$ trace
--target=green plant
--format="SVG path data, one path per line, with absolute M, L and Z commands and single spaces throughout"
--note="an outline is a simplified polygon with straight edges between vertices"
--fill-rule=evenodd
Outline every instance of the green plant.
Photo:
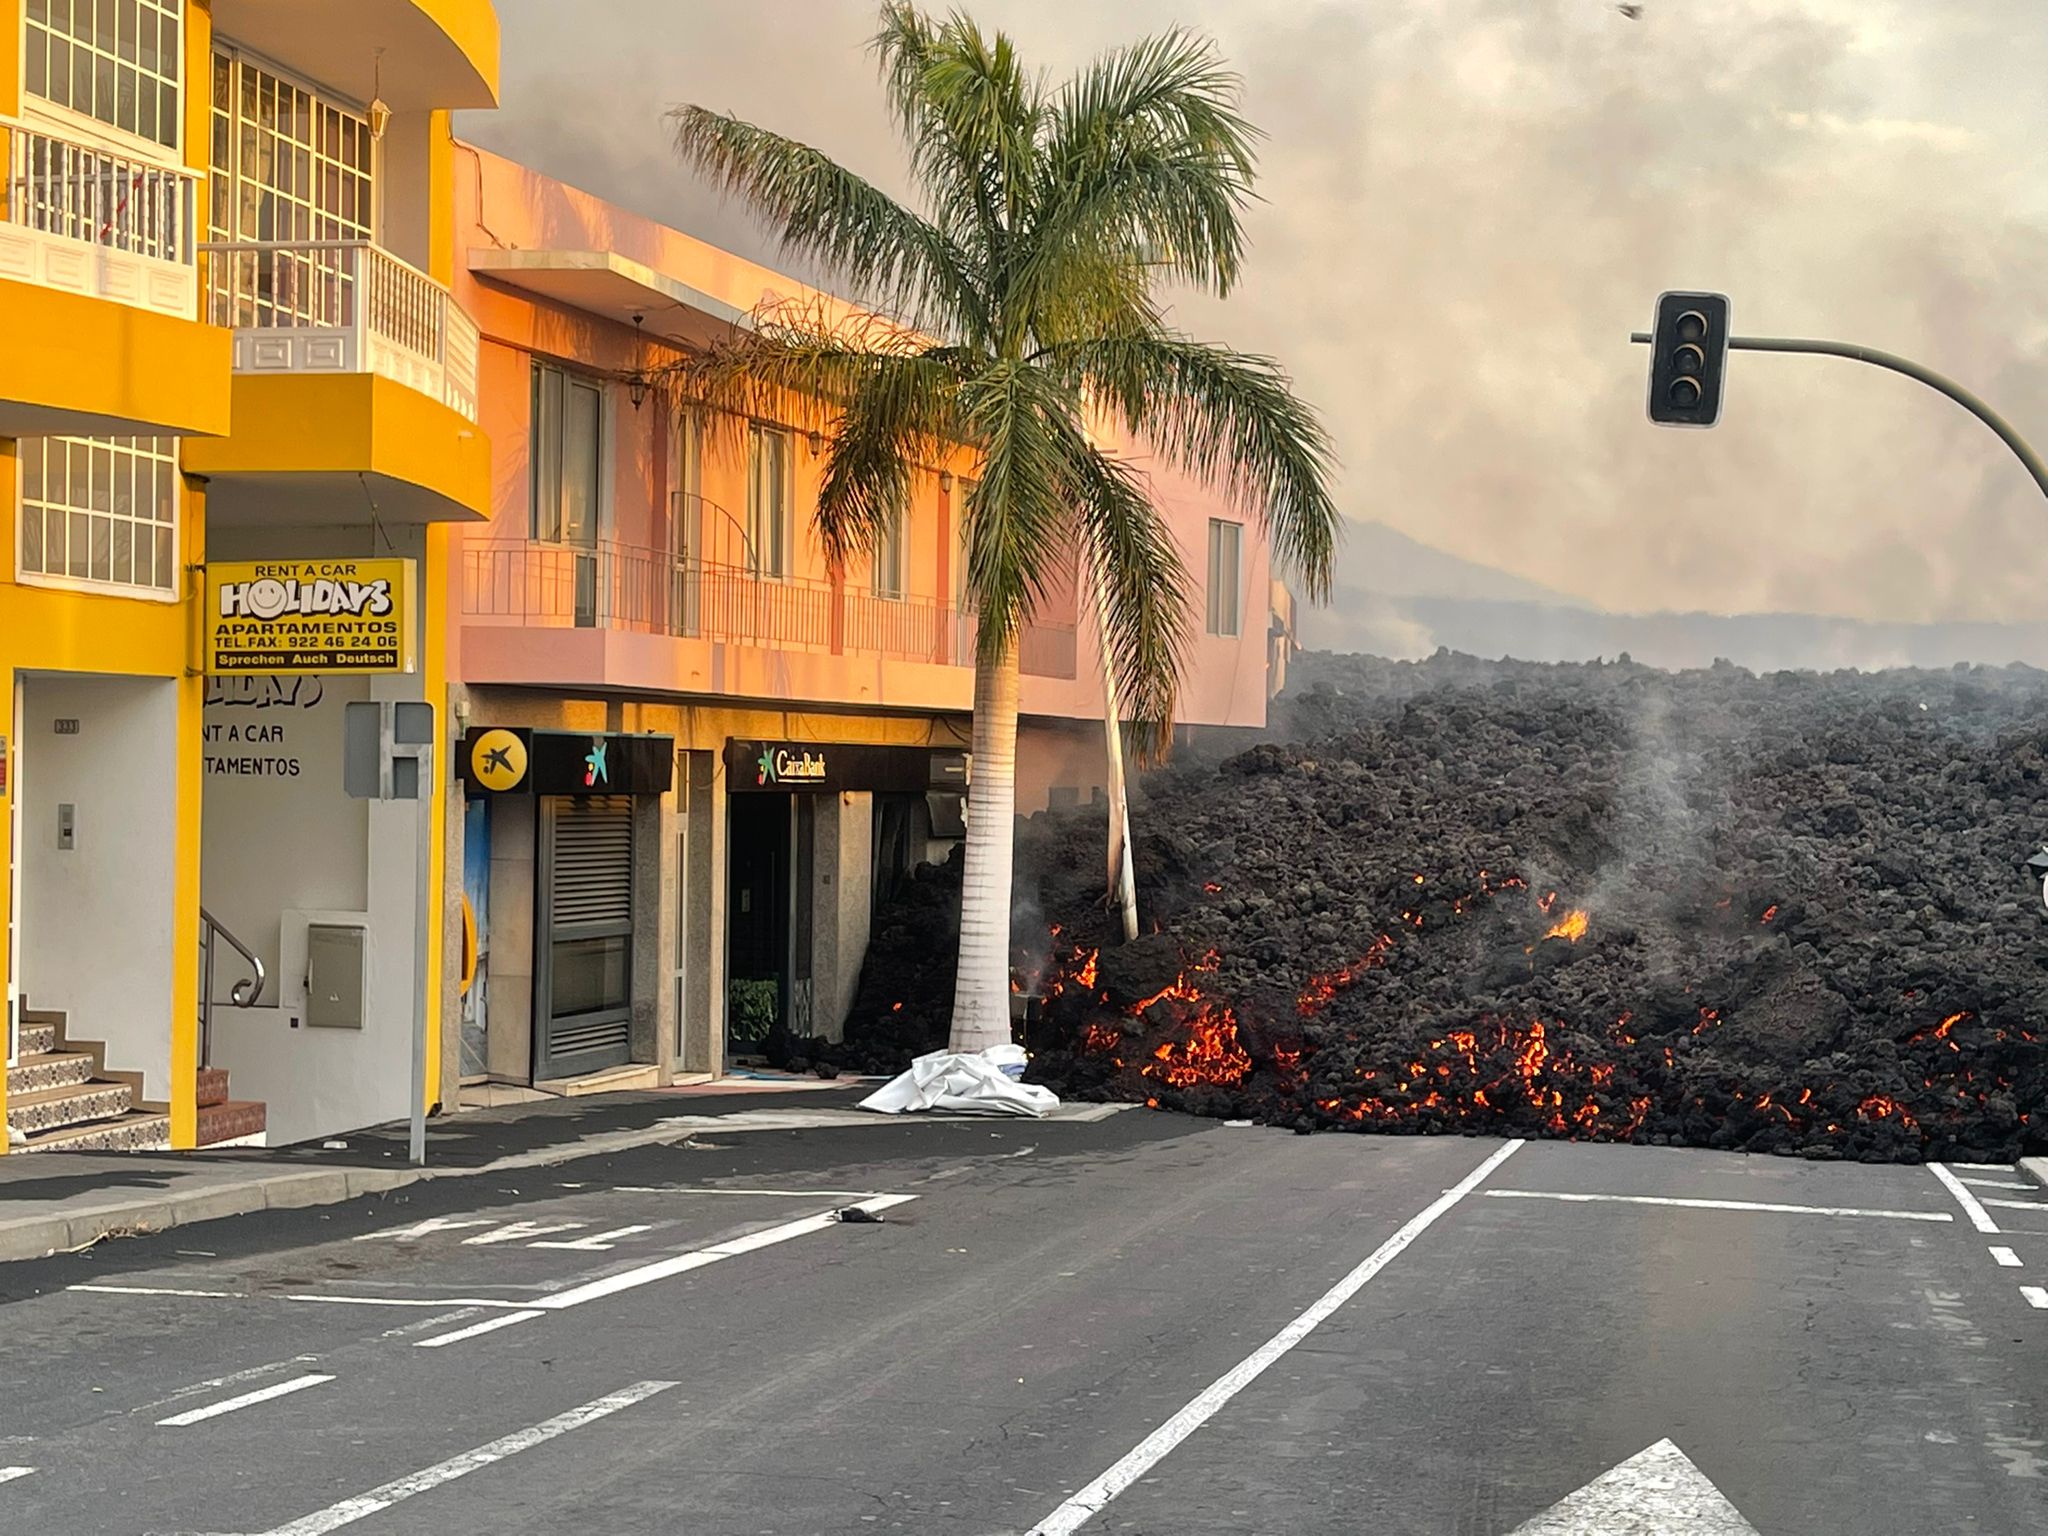
M 779 1017 L 779 983 L 772 979 L 734 979 L 728 982 L 728 1033 L 731 1038 L 750 1042 L 767 1040 Z

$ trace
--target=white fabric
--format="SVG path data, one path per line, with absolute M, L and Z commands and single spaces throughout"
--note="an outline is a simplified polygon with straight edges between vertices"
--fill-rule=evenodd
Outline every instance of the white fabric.
M 1048 1088 L 1019 1082 L 1025 1061 L 1024 1051 L 1013 1045 L 1000 1045 L 978 1053 L 936 1052 L 915 1059 L 908 1070 L 862 1101 L 860 1108 L 891 1114 L 931 1110 L 979 1114 L 1044 1117 L 1058 1107 L 1060 1101 Z

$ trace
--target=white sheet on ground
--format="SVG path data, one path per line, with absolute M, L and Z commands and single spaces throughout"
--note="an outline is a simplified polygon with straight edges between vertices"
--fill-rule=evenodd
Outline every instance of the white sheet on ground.
M 1047 1088 L 1018 1081 L 1026 1058 L 1016 1045 L 994 1047 L 979 1053 L 936 1052 L 915 1059 L 910 1068 L 861 1102 L 861 1108 L 890 1114 L 924 1111 L 1043 1117 L 1059 1107 L 1059 1099 Z

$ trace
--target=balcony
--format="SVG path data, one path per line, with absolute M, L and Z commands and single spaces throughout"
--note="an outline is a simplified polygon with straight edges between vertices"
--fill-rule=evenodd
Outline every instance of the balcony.
M 479 332 L 445 287 L 370 241 L 207 243 L 209 314 L 216 325 L 233 328 L 234 430 L 229 438 L 188 457 L 188 468 L 214 477 L 212 516 L 224 521 L 361 521 L 370 504 L 384 521 L 421 522 L 481 518 L 489 508 L 489 447 L 476 428 Z
M 195 225 L 200 177 L 181 167 L 133 157 L 19 121 L 0 119 L 6 150 L 7 177 L 0 231 L 0 333 L 9 341 L 0 368 L 0 436 L 63 434 L 210 434 L 225 430 L 229 413 L 226 337 L 199 321 Z
M 825 581 L 764 576 L 744 566 L 713 563 L 616 542 L 581 546 L 511 541 L 471 544 L 462 553 L 464 674 L 473 682 L 606 686 L 902 707 L 963 708 L 970 700 L 976 622 L 972 614 L 922 597 L 895 598 Z M 1026 624 L 1020 641 L 1025 677 L 1071 680 L 1076 676 L 1076 633 L 1071 626 Z

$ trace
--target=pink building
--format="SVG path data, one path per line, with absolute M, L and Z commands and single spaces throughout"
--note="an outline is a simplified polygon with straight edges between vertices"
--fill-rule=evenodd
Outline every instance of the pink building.
M 445 607 L 468 794 L 461 817 L 466 904 L 476 929 L 476 976 L 464 993 L 460 1069 L 466 1082 L 656 1081 L 717 1070 L 777 1019 L 798 1034 L 837 1035 L 854 994 L 874 901 L 921 860 L 943 857 L 961 833 L 974 621 L 963 609 L 958 506 L 975 464 L 963 453 L 918 475 L 908 518 L 869 563 L 834 578 L 811 530 L 823 444 L 801 424 L 699 415 L 649 381 L 665 363 L 742 325 L 764 301 L 820 299 L 798 282 L 466 144 L 456 180 L 454 295 L 480 328 L 479 424 L 494 449 L 491 519 L 455 531 Z M 1180 720 L 1189 725 L 1260 725 L 1267 695 L 1268 553 L 1256 529 L 1175 475 L 1155 481 L 1181 539 L 1203 619 Z M 1024 634 L 1019 810 L 1089 797 L 1103 781 L 1103 678 L 1093 627 L 1068 584 Z

